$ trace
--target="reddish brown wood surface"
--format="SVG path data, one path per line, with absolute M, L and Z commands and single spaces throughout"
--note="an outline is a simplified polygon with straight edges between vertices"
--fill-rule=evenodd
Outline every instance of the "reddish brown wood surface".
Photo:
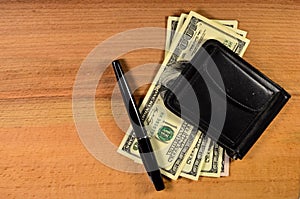
M 191 1 L 187 3 L 183 1 L 141 1 L 137 0 L 128 2 L 111 0 L 112 1 L 0 1 L 0 147 L 0 198 L 204 198 L 299 198 L 300 182 L 300 89 L 299 83 L 300 71 L 299 53 L 300 49 L 299 19 L 299 1 L 215 1 Z M 72 114 L 72 89 L 76 75 L 81 64 L 91 50 L 109 37 L 126 30 L 143 27 L 166 27 L 166 16 L 178 14 L 194 10 L 209 18 L 224 19 L 238 19 L 240 28 L 248 31 L 248 37 L 251 41 L 244 57 L 260 70 L 286 89 L 293 96 L 286 106 L 279 114 L 243 161 L 234 161 L 231 165 L 229 178 L 201 178 L 198 182 L 182 179 L 175 181 L 165 179 L 166 190 L 162 192 L 155 192 L 146 175 L 120 172 L 104 165 L 93 157 L 82 144 L 77 133 Z M 96 101 L 96 109 L 99 122 L 103 127 L 109 139 L 116 145 L 121 141 L 123 134 L 114 121 L 111 109 L 111 97 L 115 82 L 112 70 L 107 69 L 97 88 Z M 161 63 L 164 51 L 145 49 L 124 54 L 129 70 L 139 65 L 152 62 Z M 143 96 L 147 90 L 147 85 L 135 92 L 137 97 Z M 147 72 L 143 75 L 155 76 Z

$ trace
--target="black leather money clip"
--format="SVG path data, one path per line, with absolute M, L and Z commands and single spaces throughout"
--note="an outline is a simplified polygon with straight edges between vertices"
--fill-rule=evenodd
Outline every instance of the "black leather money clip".
M 180 76 L 176 78 L 164 96 L 164 102 L 167 108 L 177 115 L 194 125 L 197 125 L 200 130 L 205 133 L 223 147 L 231 158 L 238 159 L 242 159 L 249 150 L 255 143 L 267 127 L 289 99 L 290 95 L 282 88 L 260 72 L 235 53 L 216 40 L 207 40 L 196 53 L 192 60 L 188 63 L 183 63 L 183 69 Z

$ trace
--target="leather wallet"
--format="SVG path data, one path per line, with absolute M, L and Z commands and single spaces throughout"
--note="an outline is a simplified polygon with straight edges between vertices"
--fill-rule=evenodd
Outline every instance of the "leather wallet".
M 164 96 L 164 102 L 167 108 L 175 114 L 190 123 L 198 127 L 198 129 L 205 133 L 223 147 L 231 158 L 238 159 L 242 159 L 286 103 L 290 97 L 286 91 L 221 43 L 215 40 L 207 40 L 196 53 L 192 60 L 187 63 L 182 63 L 182 70 L 180 75 L 174 81 L 168 89 Z

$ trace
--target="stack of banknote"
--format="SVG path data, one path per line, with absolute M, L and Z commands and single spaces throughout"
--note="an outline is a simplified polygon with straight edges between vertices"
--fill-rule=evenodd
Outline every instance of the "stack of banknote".
M 246 37 L 247 32 L 237 28 L 239 22 L 235 20 L 214 20 L 208 19 L 195 12 L 192 11 L 188 14 L 182 14 L 179 16 L 172 16 L 168 17 L 164 60 L 140 107 L 141 116 L 155 152 L 156 157 L 162 174 L 174 180 L 181 176 L 194 180 L 198 180 L 200 176 L 212 177 L 229 176 L 229 165 L 230 161 L 223 148 L 206 136 L 195 127 L 175 115 L 166 108 L 163 101 L 163 97 L 167 87 L 180 73 L 175 69 L 176 63 L 183 61 L 190 61 L 194 55 L 204 42 L 209 39 L 215 39 L 219 41 L 236 53 L 242 57 L 250 41 Z M 133 160 L 138 163 L 141 163 L 138 148 L 138 144 L 131 126 L 123 138 L 118 150 L 119 153 Z

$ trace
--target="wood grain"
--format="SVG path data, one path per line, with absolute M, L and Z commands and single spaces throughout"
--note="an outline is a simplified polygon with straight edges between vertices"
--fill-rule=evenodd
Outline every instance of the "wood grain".
M 300 46 L 299 1 L 261 1 L 215 0 L 204 2 L 193 0 L 187 3 L 183 1 L 148 1 L 134 0 L 127 2 L 119 0 L 85 1 L 0 1 L 0 8 L 0 154 L 2 158 L 0 162 L 0 198 L 168 198 L 294 198 L 299 198 L 300 182 L 300 78 L 299 58 Z M 178 14 L 194 10 L 209 18 L 239 20 L 239 28 L 249 31 L 248 38 L 252 41 L 244 57 L 265 74 L 285 88 L 293 96 L 286 106 L 279 114 L 244 160 L 232 162 L 229 177 L 217 179 L 203 178 L 197 182 L 181 179 L 173 181 L 164 178 L 167 189 L 162 192 L 155 192 L 146 175 L 120 172 L 103 165 L 88 152 L 79 139 L 72 115 L 72 90 L 76 75 L 83 60 L 94 47 L 111 36 L 126 30 L 143 27 L 166 27 L 166 16 Z M 99 123 L 104 129 L 109 139 L 117 146 L 121 140 L 123 133 L 114 120 L 111 108 L 111 96 L 115 83 L 111 69 L 107 69 L 98 86 L 96 96 L 96 109 Z M 123 56 L 127 63 L 128 70 L 142 64 L 153 62 L 162 63 L 163 51 L 146 49 L 128 53 Z M 147 92 L 147 86 L 143 86 L 135 93 L 139 99 Z

